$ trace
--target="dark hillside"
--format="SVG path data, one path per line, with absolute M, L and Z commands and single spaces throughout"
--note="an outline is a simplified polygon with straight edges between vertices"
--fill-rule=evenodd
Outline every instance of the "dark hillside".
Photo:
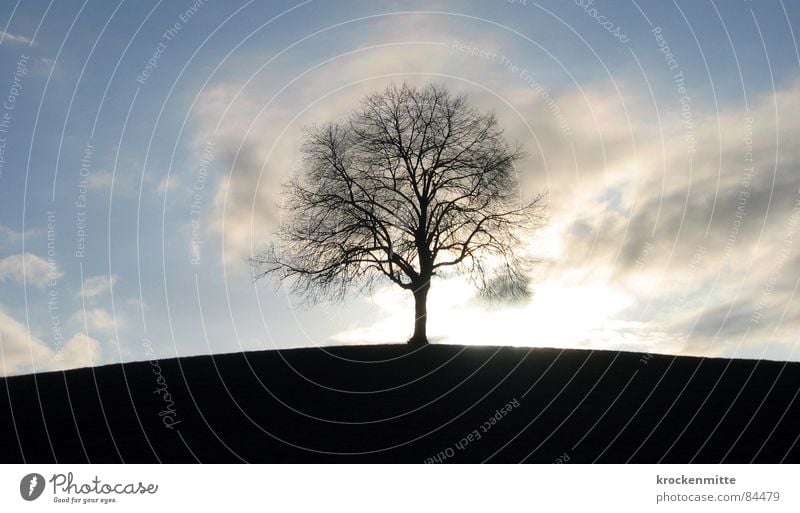
M 157 366 L 144 362 L 0 379 L 0 462 L 236 462 L 324 462 L 343 461 L 422 462 L 429 459 L 451 462 L 800 462 L 800 403 L 800 363 L 711 359 L 589 351 L 432 345 L 416 350 L 400 345 L 269 351 L 163 360 Z

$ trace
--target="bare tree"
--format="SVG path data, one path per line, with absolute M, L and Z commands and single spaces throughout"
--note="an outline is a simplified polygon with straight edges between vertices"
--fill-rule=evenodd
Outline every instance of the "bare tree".
M 343 122 L 308 128 L 303 149 L 305 173 L 286 184 L 286 216 L 274 243 L 252 260 L 255 279 L 270 276 L 287 281 L 292 291 L 313 302 L 323 299 L 342 300 L 350 289 L 369 290 L 383 278 L 413 293 L 415 300 L 415 326 L 409 343 L 426 344 L 427 299 L 433 275 L 466 274 L 484 295 L 527 295 L 527 271 L 530 261 L 521 254 L 529 231 L 541 225 L 543 203 L 541 194 L 522 202 L 514 166 L 524 155 L 521 147 L 509 147 L 493 113 L 483 113 L 468 105 L 465 95 L 455 96 L 442 86 L 432 85 L 419 89 L 403 84 L 365 98 L 360 107 Z

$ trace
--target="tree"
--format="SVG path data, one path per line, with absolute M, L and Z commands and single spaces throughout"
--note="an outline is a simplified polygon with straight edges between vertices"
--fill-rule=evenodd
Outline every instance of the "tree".
M 415 328 L 409 344 L 427 344 L 427 299 L 433 275 L 465 274 L 486 296 L 518 296 L 528 294 L 527 270 L 531 262 L 522 255 L 527 233 L 542 223 L 543 196 L 521 201 L 514 165 L 525 156 L 521 146 L 509 147 L 493 113 L 483 113 L 470 106 L 465 95 L 453 95 L 443 86 L 431 85 L 419 89 L 403 84 L 366 97 L 359 108 L 342 122 L 307 128 L 303 148 L 304 173 L 285 184 L 286 214 L 274 242 L 252 260 L 255 279 L 270 276 L 289 283 L 290 289 L 314 303 L 322 299 L 342 300 L 351 289 L 370 290 L 383 278 L 413 293 L 415 304 Z

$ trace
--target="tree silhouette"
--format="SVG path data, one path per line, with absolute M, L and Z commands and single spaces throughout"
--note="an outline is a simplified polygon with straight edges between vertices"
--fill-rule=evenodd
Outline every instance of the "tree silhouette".
M 483 113 L 470 106 L 465 95 L 453 95 L 443 86 L 431 85 L 418 89 L 404 84 L 367 97 L 345 121 L 307 128 L 303 147 L 304 173 L 285 184 L 286 216 L 272 245 L 252 259 L 255 279 L 270 276 L 288 282 L 290 289 L 313 303 L 323 299 L 342 300 L 351 289 L 370 290 L 383 278 L 414 294 L 416 323 L 409 343 L 426 344 L 427 299 L 433 275 L 465 274 L 485 296 L 520 296 L 528 293 L 527 270 L 532 262 L 521 255 L 528 232 L 542 225 L 543 196 L 521 201 L 514 165 L 525 155 L 521 147 L 509 147 L 493 113 Z

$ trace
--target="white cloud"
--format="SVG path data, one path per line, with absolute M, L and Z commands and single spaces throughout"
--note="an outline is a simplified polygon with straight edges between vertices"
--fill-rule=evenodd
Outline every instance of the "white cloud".
M 110 172 L 106 171 L 98 171 L 91 174 L 88 180 L 89 182 L 89 189 L 97 191 L 105 191 L 109 190 L 117 177 Z
M 95 297 L 110 290 L 112 285 L 116 283 L 117 277 L 116 275 L 99 275 L 85 278 L 82 289 L 83 296 L 89 298 Z
M 81 333 L 74 335 L 65 342 L 59 351 L 51 348 L 40 339 L 30 334 L 25 326 L 0 309 L 0 376 L 68 369 L 89 366 L 100 362 L 100 344 L 95 340 Z
M 92 172 L 88 179 L 88 186 L 91 191 L 101 193 L 106 193 L 111 192 L 112 188 L 115 195 L 123 194 L 128 196 L 138 194 L 141 176 L 137 172 L 117 170 L 116 174 L 106 170 L 98 170 Z M 149 182 L 153 179 L 145 174 L 145 182 Z
M 45 287 L 49 280 L 59 278 L 64 275 L 58 268 L 55 263 L 51 263 L 36 255 L 29 253 L 17 254 L 0 259 L 0 281 L 10 280 L 20 284 L 26 282 L 41 288 Z
M 102 308 L 93 308 L 91 309 L 81 310 L 74 313 L 71 319 L 81 325 L 85 324 L 90 331 L 97 331 L 105 333 L 109 333 L 113 331 L 116 324 L 120 321 L 114 318 L 108 311 Z
M 70 338 L 64 345 L 61 352 L 56 369 L 68 369 L 96 365 L 101 362 L 101 348 L 99 342 L 83 333 L 77 333 Z
M 240 271 L 251 249 L 260 250 L 280 220 L 280 184 L 297 166 L 302 126 L 330 121 L 353 109 L 360 98 L 385 86 L 390 81 L 443 82 L 456 92 L 467 92 L 478 109 L 495 109 L 510 139 L 522 142 L 532 156 L 519 169 L 525 190 L 549 192 L 550 229 L 544 232 L 534 290 L 541 293 L 518 318 L 506 320 L 515 329 L 506 335 L 519 341 L 524 318 L 550 312 L 542 320 L 558 317 L 583 333 L 571 333 L 573 342 L 599 348 L 638 348 L 649 351 L 758 357 L 763 347 L 770 346 L 768 354 L 790 356 L 792 335 L 800 328 L 799 304 L 792 297 L 792 281 L 800 272 L 797 242 L 786 243 L 785 235 L 798 194 L 799 147 L 790 143 L 800 139 L 800 80 L 749 102 L 749 110 L 729 104 L 722 110 L 699 101 L 692 105 L 695 153 L 690 161 L 681 104 L 667 93 L 654 104 L 639 78 L 614 75 L 615 83 L 600 78 L 576 88 L 545 74 L 535 76 L 548 89 L 545 93 L 494 61 L 469 55 L 448 45 L 385 47 L 350 54 L 318 68 L 280 94 L 275 102 L 259 114 L 267 99 L 278 91 L 271 75 L 257 75 L 244 90 L 234 75 L 204 91 L 193 112 L 198 130 L 194 144 L 197 150 L 214 133 L 217 170 L 207 224 L 215 235 L 224 237 L 227 265 Z M 360 33 L 358 47 L 409 39 L 450 42 L 456 39 L 499 54 L 515 48 L 502 39 L 469 40 L 471 32 L 447 33 L 436 27 L 381 26 L 378 34 Z M 337 341 L 399 340 L 410 327 L 408 297 L 401 312 L 396 301 L 390 307 L 398 313 L 397 325 L 366 322 L 334 337 Z M 750 325 L 749 339 L 740 346 L 732 341 L 766 289 L 770 292 L 762 323 Z M 754 176 L 743 186 L 746 147 L 744 139 L 748 116 L 752 117 Z M 477 314 L 475 323 L 465 316 L 462 339 L 477 339 L 478 324 L 513 314 Z M 747 212 L 741 227 L 735 226 L 737 201 L 743 188 L 748 192 Z M 540 331 L 525 338 L 535 344 L 570 344 Z M 783 250 L 787 252 L 776 279 L 771 261 Z M 733 226 L 739 231 L 734 246 L 725 248 Z M 461 323 L 450 316 L 446 327 L 453 333 Z M 782 307 L 790 312 L 775 331 Z M 559 286 L 571 294 L 552 299 Z M 592 296 L 599 306 L 578 300 Z M 564 279 L 580 278 L 565 285 Z
M 7 41 L 10 43 L 22 44 L 26 44 L 30 45 L 32 42 L 32 40 L 26 36 L 16 35 L 8 32 L 0 31 L 0 41 L 4 42 Z
M 30 240 L 42 234 L 42 230 L 36 229 L 28 229 L 23 233 L 4 226 L 0 225 L 0 249 L 16 248 L 23 240 Z
M 23 373 L 37 366 L 47 367 L 55 363 L 55 353 L 40 340 L 30 335 L 25 326 L 0 310 L 0 375 L 4 376 L 14 374 Z
M 135 307 L 140 310 L 148 310 L 150 309 L 148 305 L 138 297 L 133 297 L 125 300 L 125 304 Z
M 162 195 L 172 187 L 173 189 L 180 185 L 179 181 L 173 176 L 170 177 L 164 176 L 159 182 L 156 187 L 156 192 L 160 195 Z
M 610 96 L 587 90 L 596 123 L 585 113 L 582 119 L 574 111 L 582 102 L 570 95 L 556 97 L 572 129 L 577 165 L 570 164 L 558 138 L 546 142 L 552 220 L 537 247 L 541 260 L 533 287 L 535 296 L 526 307 L 486 311 L 485 305 L 430 305 L 429 332 L 453 343 L 538 345 L 750 358 L 796 359 L 796 334 L 800 326 L 800 305 L 793 295 L 795 281 L 800 271 L 800 194 L 797 167 L 800 163 L 800 147 L 786 143 L 800 138 L 800 80 L 751 103 L 749 111 L 731 109 L 710 117 L 697 106 L 694 113 L 697 145 L 690 173 L 684 124 L 662 105 L 663 135 L 653 134 L 646 103 L 637 101 L 634 94 L 626 94 L 632 124 L 623 123 L 621 107 L 614 108 Z M 411 297 L 399 296 L 385 304 L 376 298 L 377 320 L 348 328 L 333 336 L 333 342 L 398 341 L 411 330 Z M 743 191 L 746 199 L 744 216 L 736 217 Z M 443 284 L 438 281 L 430 291 L 433 299 Z M 636 154 L 631 140 L 625 129 L 636 135 Z M 748 175 L 746 158 L 752 158 L 754 169 Z
M 5 243 L 10 245 L 15 244 L 19 242 L 23 239 L 23 234 L 9 228 L 0 225 L 0 236 Z
M 459 64 L 453 58 L 449 42 L 456 38 L 442 33 L 442 27 L 430 26 L 440 45 L 424 43 L 383 47 L 343 57 L 321 67 L 281 95 L 265 109 L 264 90 L 273 90 L 272 85 L 261 83 L 271 77 L 258 78 L 243 90 L 241 83 L 233 81 L 211 86 L 203 91 L 193 111 L 198 129 L 194 143 L 198 157 L 207 140 L 213 140 L 215 169 L 222 176 L 212 176 L 214 188 L 208 218 L 212 233 L 225 238 L 226 264 L 234 264 L 229 271 L 240 272 L 244 269 L 240 264 L 251 254 L 251 248 L 259 252 L 280 221 L 281 185 L 297 167 L 303 127 L 336 119 L 350 112 L 364 96 L 387 86 L 393 79 L 388 77 L 347 84 L 351 81 L 388 73 L 404 74 L 419 71 L 458 74 Z M 407 21 L 400 26 L 387 22 L 375 31 L 374 36 L 382 42 L 395 37 L 401 42 L 411 27 Z M 425 83 L 431 78 L 406 75 L 398 79 L 414 83 Z M 313 107 L 301 114 L 304 108 L 313 103 Z

